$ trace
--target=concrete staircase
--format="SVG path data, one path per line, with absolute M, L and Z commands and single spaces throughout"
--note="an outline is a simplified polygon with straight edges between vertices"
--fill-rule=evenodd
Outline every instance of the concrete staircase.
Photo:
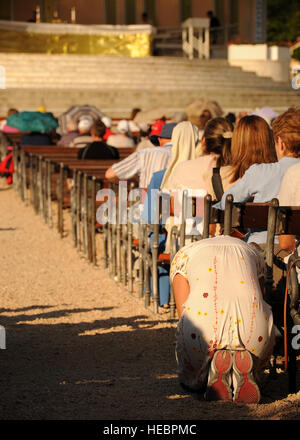
M 44 105 L 48 111 L 58 115 L 72 105 L 94 104 L 102 111 L 113 117 L 128 117 L 132 108 L 139 107 L 144 110 L 156 107 L 166 107 L 173 111 L 183 110 L 186 105 L 201 96 L 218 101 L 224 111 L 238 111 L 244 109 L 248 110 L 267 105 L 278 111 L 285 110 L 289 105 L 300 105 L 300 91 L 293 90 L 289 84 L 276 83 L 272 79 L 259 77 L 254 73 L 242 71 L 239 67 L 230 67 L 226 60 L 215 59 L 209 60 L 188 60 L 184 58 L 166 57 L 133 58 L 79 55 L 13 54 L 0 53 L 0 65 L 4 66 L 6 71 L 6 90 L 0 90 L 0 114 L 5 114 L 8 108 L 16 107 L 20 110 L 35 110 L 39 106 Z

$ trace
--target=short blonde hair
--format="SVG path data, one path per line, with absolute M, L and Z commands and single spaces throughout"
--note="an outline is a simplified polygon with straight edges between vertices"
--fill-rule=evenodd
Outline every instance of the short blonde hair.
M 288 152 L 295 157 L 300 157 L 300 108 L 289 108 L 287 111 L 277 117 L 271 124 L 275 140 L 275 142 L 279 136 L 284 143 Z

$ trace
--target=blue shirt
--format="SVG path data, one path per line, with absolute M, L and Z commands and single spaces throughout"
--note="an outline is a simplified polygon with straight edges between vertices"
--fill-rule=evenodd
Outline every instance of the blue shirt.
M 235 203 L 246 203 L 253 195 L 255 203 L 269 202 L 272 198 L 277 197 L 280 189 L 282 179 L 287 169 L 291 166 L 299 162 L 299 158 L 285 156 L 275 163 L 263 164 L 254 164 L 247 170 L 242 178 L 234 185 L 227 190 L 223 195 L 222 200 L 213 206 L 224 211 L 225 208 L 226 195 L 232 194 Z M 266 231 L 257 233 L 253 232 L 246 239 L 246 241 L 254 241 L 257 243 L 266 243 Z
M 154 202 L 155 201 L 155 197 L 160 188 L 166 169 L 164 169 L 153 173 L 151 180 L 147 189 L 142 215 L 142 220 L 143 222 L 153 224 L 154 220 L 154 209 L 152 206 L 152 201 Z

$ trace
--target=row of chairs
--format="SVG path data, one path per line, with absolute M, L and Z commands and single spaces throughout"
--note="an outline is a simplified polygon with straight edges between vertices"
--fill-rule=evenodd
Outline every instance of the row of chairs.
M 14 153 L 15 170 L 14 175 L 14 185 L 15 189 L 24 203 L 32 205 L 36 213 L 40 215 L 51 228 L 55 225 L 52 202 L 56 201 L 57 231 L 62 239 L 65 235 L 65 212 L 69 211 L 71 215 L 73 245 L 91 262 L 96 263 L 96 246 L 95 231 L 100 225 L 96 225 L 96 192 L 105 185 L 105 172 L 108 167 L 117 161 L 115 160 L 87 160 L 77 159 L 78 150 L 70 148 L 37 146 L 15 146 Z M 120 160 L 132 153 L 132 149 L 119 149 L 120 155 Z

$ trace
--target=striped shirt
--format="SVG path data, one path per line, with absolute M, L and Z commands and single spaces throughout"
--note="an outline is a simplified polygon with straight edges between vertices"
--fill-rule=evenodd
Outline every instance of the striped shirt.
M 171 151 L 172 147 L 170 143 L 169 143 L 162 147 L 148 148 L 135 152 L 123 160 L 113 165 L 112 168 L 120 180 L 127 180 L 135 176 L 139 176 L 139 184 L 140 188 L 147 188 L 154 172 L 159 171 L 167 167 L 171 158 Z

